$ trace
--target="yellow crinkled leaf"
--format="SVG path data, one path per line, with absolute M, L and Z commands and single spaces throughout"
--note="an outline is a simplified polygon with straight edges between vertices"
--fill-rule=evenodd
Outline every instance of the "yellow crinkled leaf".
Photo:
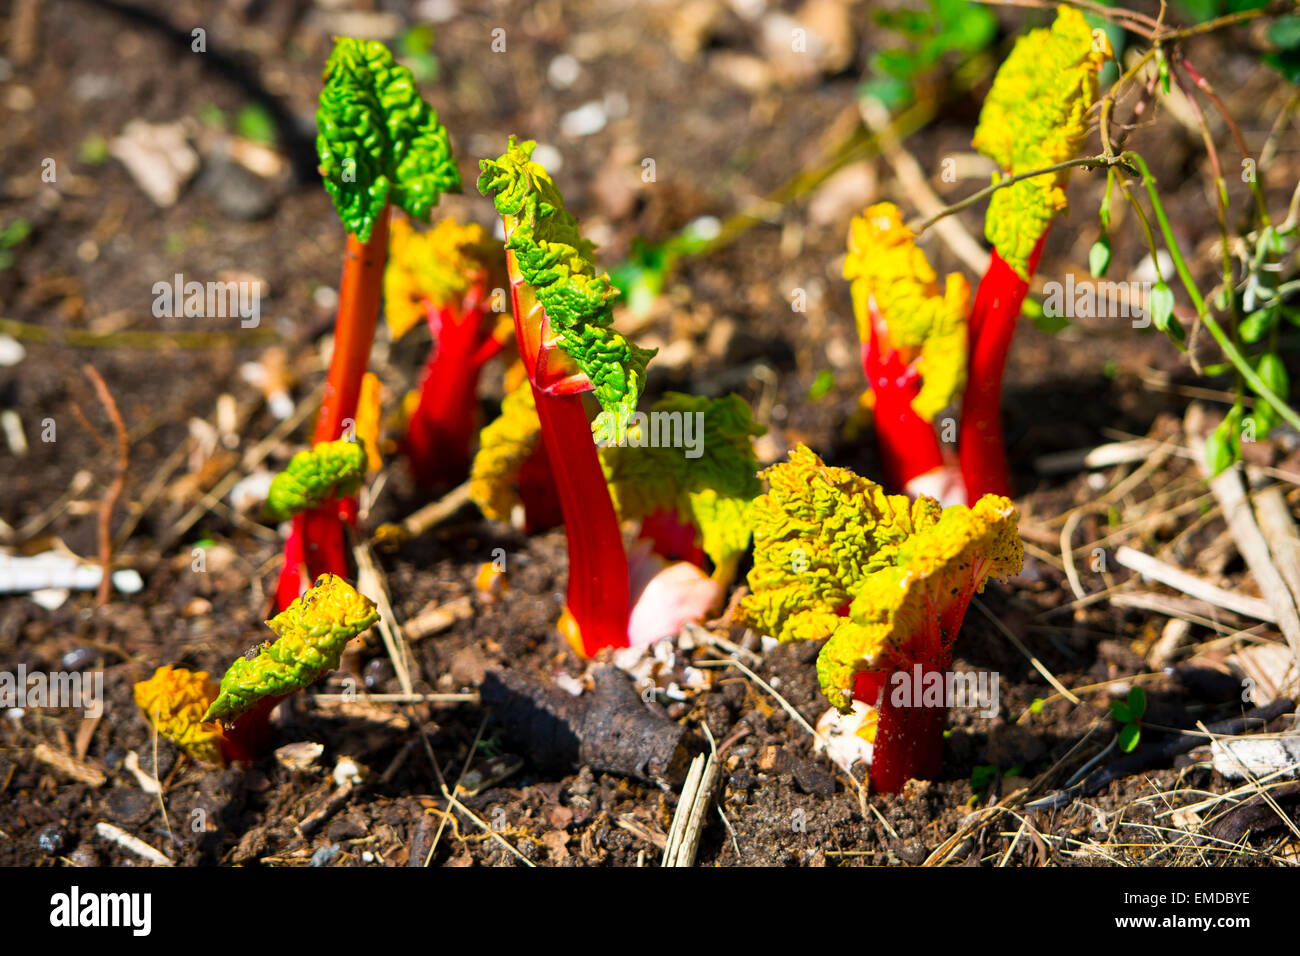
M 337 668 L 341 654 L 350 639 L 365 631 L 379 619 L 375 604 L 338 576 L 323 573 L 310 589 L 267 623 L 278 639 L 260 648 L 256 656 L 240 658 L 233 663 L 222 678 L 219 694 L 205 713 L 206 720 L 232 721 L 265 697 L 286 695 L 310 684 L 326 672 Z
M 475 223 L 460 224 L 449 218 L 443 219 L 431 230 L 417 232 L 405 218 L 395 218 L 390 227 L 389 254 L 384 276 L 385 317 L 394 338 L 399 338 L 426 319 L 425 301 L 440 306 L 458 304 L 471 286 L 486 279 L 499 258 L 504 268 L 504 251 L 501 243 L 490 238 L 482 227 Z
M 827 698 L 843 711 L 851 705 L 854 674 L 953 639 L 970 596 L 981 591 L 989 577 L 1008 577 L 1020 571 L 1024 554 L 1014 506 L 1006 497 L 986 496 L 974 505 L 943 508 L 930 497 L 887 496 L 878 485 L 845 469 L 828 466 L 802 444 L 791 453 L 790 460 L 764 472 L 770 488 L 753 503 L 754 566 L 748 577 L 751 593 L 741 601 L 737 617 L 747 625 L 782 640 L 828 640 L 818 658 L 818 676 Z
M 849 280 L 860 339 L 866 344 L 872 337 L 872 302 L 883 328 L 874 329 L 879 350 L 898 349 L 907 363 L 920 358 L 921 390 L 912 403 L 913 411 L 929 422 L 963 390 L 966 380 L 969 285 L 960 274 L 949 274 L 941 294 L 937 276 L 893 203 L 880 203 L 867 208 L 862 216 L 852 219 L 843 276 Z
M 768 482 L 768 491 L 753 501 L 749 513 L 754 539 L 754 565 L 747 578 L 752 592 L 740 603 L 739 616 L 747 625 L 782 641 L 826 639 L 843 629 L 856 629 L 859 625 L 837 612 L 851 603 L 867 574 L 890 563 L 897 548 L 915 532 L 936 522 L 940 508 L 932 499 L 885 494 L 880 486 L 846 469 L 828 466 L 806 446 L 798 445 L 788 461 L 769 467 L 761 476 Z
M 470 497 L 488 519 L 508 522 L 515 507 L 522 504 L 518 490 L 518 476 L 521 468 L 532 454 L 542 437 L 531 384 L 525 378 L 524 383 L 505 395 L 499 417 L 481 430 L 479 447 L 472 464 L 470 478 Z
M 744 518 L 749 502 L 761 492 L 752 440 L 767 431 L 754 421 L 748 403 L 735 394 L 718 399 L 667 391 L 651 408 L 649 416 L 637 412 L 621 425 L 614 415 L 601 414 L 593 424 L 593 437 L 599 447 L 599 458 L 619 520 L 643 519 L 657 511 L 675 509 L 678 519 L 699 529 L 702 548 L 718 568 L 735 561 L 749 546 L 749 528 Z
M 204 714 L 218 694 L 218 686 L 205 671 L 195 671 L 169 666 L 160 666 L 148 680 L 134 684 L 134 699 L 158 734 L 175 742 L 186 754 L 201 762 L 218 765 L 223 762 L 220 750 L 221 732 L 215 723 L 204 723 Z
M 1020 573 L 1025 553 L 1018 532 L 1018 515 L 1012 501 L 1001 496 L 985 495 L 972 507 L 957 504 L 944 509 L 936 523 L 916 533 L 899 547 L 891 564 L 866 576 L 850 607 L 850 617 L 857 627 L 840 629 L 823 648 L 818 657 L 818 675 L 824 693 L 834 705 L 846 711 L 852 703 L 854 674 L 877 666 L 894 651 L 906 659 L 908 644 L 917 638 L 952 642 L 971 596 L 981 592 L 990 577 L 1002 579 Z
M 972 145 L 997 163 L 1002 171 L 993 181 L 1064 162 L 1077 156 L 1088 133 L 1088 112 L 1098 95 L 1097 74 L 1103 63 L 1113 55 L 1104 31 L 1092 29 L 1077 9 L 1061 5 L 1052 27 L 1034 30 L 1019 39 L 1000 68 L 982 109 Z M 1068 172 L 1062 171 L 1021 181 L 995 193 L 986 216 L 986 235 L 1002 257 L 1025 279 L 1029 254 L 1051 220 L 1067 207 L 1063 188 Z

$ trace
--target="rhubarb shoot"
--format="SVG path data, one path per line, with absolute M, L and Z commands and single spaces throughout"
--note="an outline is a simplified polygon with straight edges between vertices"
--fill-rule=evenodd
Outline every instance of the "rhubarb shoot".
M 590 390 L 606 412 L 635 408 L 644 380 L 646 363 L 655 352 L 635 346 L 610 326 L 612 300 L 618 294 L 606 275 L 595 272 L 592 243 L 581 238 L 576 220 L 565 208 L 562 196 L 544 168 L 530 159 L 536 144 L 510 138 L 507 151 L 496 160 L 482 160 L 478 189 L 493 198 L 504 225 L 514 320 L 520 355 L 533 387 L 543 440 L 555 477 L 564 515 L 569 557 L 568 614 L 580 635 L 582 647 L 589 656 L 604 647 L 627 645 L 628 616 L 628 567 L 618 522 L 603 476 L 580 393 Z
M 432 231 L 416 232 L 401 218 L 392 224 L 390 256 L 385 275 L 385 315 L 394 338 L 399 338 L 423 320 L 427 322 L 433 341 L 421 380 L 418 401 L 409 419 L 404 445 L 416 482 L 425 488 L 445 486 L 462 481 L 468 471 L 477 410 L 477 384 L 482 366 L 501 351 L 504 341 L 496 314 L 488 305 L 495 272 L 504 272 L 504 252 L 500 242 L 491 240 L 480 226 L 443 219 Z
M 272 643 L 262 645 L 254 656 L 237 659 L 222 677 L 218 695 L 201 719 L 233 724 L 243 715 L 257 713 L 259 704 L 272 700 L 278 700 L 314 682 L 325 673 L 338 667 L 340 657 L 348 641 L 367 630 L 379 617 L 374 603 L 337 576 L 323 574 L 313 587 L 286 609 L 265 623 L 278 638 Z
M 966 381 L 968 285 L 960 274 L 947 275 L 942 293 L 935 273 L 893 203 L 879 203 L 852 220 L 843 275 L 849 280 L 862 348 L 863 367 L 871 390 L 876 434 L 887 483 L 896 490 L 912 494 L 930 492 L 946 500 L 961 497 L 933 426 L 934 418 L 960 395 Z
M 297 452 L 284 470 L 273 478 L 264 509 L 265 516 L 276 521 L 293 519 L 277 589 L 277 607 L 285 608 L 301 594 L 306 584 L 321 574 L 347 575 L 349 565 L 347 544 L 340 513 L 340 499 L 348 500 L 359 488 L 367 468 L 367 452 L 360 443 L 340 440 L 320 443 L 311 449 Z
M 1030 280 L 1051 222 L 1068 208 L 1064 188 L 1069 170 L 1060 170 L 1019 180 L 993 193 L 986 216 L 986 237 L 995 246 L 990 264 L 978 288 L 970 321 L 970 386 L 964 399 L 958 440 L 962 474 L 970 502 L 987 493 L 1010 495 L 1011 485 L 1001 428 L 1001 386 L 1003 369 Z M 997 74 L 982 109 L 972 145 L 997 164 L 993 183 L 1065 162 L 1078 154 L 1088 133 L 1088 114 L 1098 95 L 1098 70 L 1112 54 L 1105 32 L 1091 29 L 1078 9 L 1062 5 L 1051 28 L 1037 29 L 1020 38 Z
M 338 37 L 324 72 L 317 116 L 317 148 L 324 185 L 348 234 L 334 334 L 334 346 L 313 443 L 335 442 L 356 425 L 359 401 L 379 313 L 391 206 L 400 208 L 413 218 L 427 223 L 430 211 L 444 192 L 460 190 L 460 181 L 445 130 L 432 107 L 419 96 L 410 70 L 396 63 L 383 43 Z M 348 499 L 336 507 L 327 500 L 296 517 L 286 548 L 278 595 L 281 609 L 298 594 L 305 576 L 299 565 L 304 554 L 311 568 L 313 551 L 329 555 L 322 562 L 330 572 L 347 573 L 343 520 L 353 521 L 356 504 Z
M 755 557 L 749 580 L 752 593 L 741 602 L 738 615 L 745 624 L 782 640 L 826 640 L 817 660 L 818 679 L 827 698 L 840 712 L 850 712 L 855 695 L 878 712 L 870 781 L 878 792 L 897 792 L 909 778 L 931 779 L 940 771 L 946 705 L 911 697 L 901 700 L 892 692 L 900 681 L 948 671 L 953 645 L 971 597 L 982 591 L 989 577 L 1004 578 L 1020 572 L 1024 548 L 1017 533 L 1017 513 L 1009 499 L 987 495 L 972 506 L 954 505 L 944 509 L 932 498 L 887 495 L 879 486 L 845 469 L 827 466 L 811 450 L 799 445 L 787 461 L 764 472 L 770 489 L 756 500 L 753 510 Z

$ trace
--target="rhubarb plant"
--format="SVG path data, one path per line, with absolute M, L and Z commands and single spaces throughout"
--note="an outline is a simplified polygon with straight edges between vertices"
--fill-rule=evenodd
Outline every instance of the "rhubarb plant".
M 936 275 L 893 203 L 879 203 L 852 220 L 843 276 L 849 279 L 876 434 L 887 485 L 913 495 L 925 493 L 944 501 L 965 500 L 958 471 L 946 456 L 934 428 L 935 417 L 959 397 L 966 383 L 968 284 L 960 274 L 948 274 L 941 292 Z
M 986 216 L 986 237 L 994 246 L 989 265 L 978 286 L 969 321 L 969 382 L 964 395 L 957 445 L 968 502 L 987 494 L 1010 495 L 1011 485 L 1001 426 L 1001 380 L 1018 319 L 1051 222 L 1068 208 L 1064 189 L 1069 169 L 1055 168 L 1077 156 L 1088 133 L 1088 113 L 1098 96 L 1098 72 L 1112 52 L 1104 31 L 1091 29 L 1078 9 L 1061 5 L 1052 27 L 1034 30 L 1019 39 L 999 69 L 980 115 L 972 145 L 995 162 L 994 184 L 1008 183 L 993 193 Z M 1016 177 L 1042 170 L 1047 171 L 1012 181 Z
M 629 578 L 629 614 L 625 644 L 640 648 L 677 632 L 685 622 L 698 620 L 718 609 L 750 541 L 748 508 L 761 489 L 751 440 L 764 432 L 738 395 L 716 400 L 668 392 L 651 409 L 652 420 L 639 412 L 622 419 L 601 415 L 591 424 L 609 494 L 624 530 L 624 548 Z M 558 500 L 529 386 L 506 395 L 501 417 L 483 431 L 471 478 L 470 493 L 487 518 L 516 523 L 520 514 L 527 533 L 557 514 Z M 652 443 L 648 421 L 665 422 L 685 442 L 689 420 L 690 449 Z M 575 648 L 584 653 L 580 628 L 567 610 L 557 626 Z
M 504 252 L 500 242 L 490 239 L 480 225 L 443 219 L 431 230 L 419 233 L 401 218 L 392 222 L 389 260 L 385 275 L 385 317 L 395 340 L 425 321 L 434 340 L 419 384 L 418 399 L 410 415 L 403 445 L 417 484 L 426 488 L 446 487 L 463 481 L 469 469 L 477 408 L 477 386 L 481 367 L 500 352 L 511 329 L 490 306 L 497 275 L 504 273 Z
M 317 114 L 317 147 L 323 181 L 347 234 L 332 357 L 312 443 L 317 445 L 340 440 L 355 426 L 361 392 L 378 317 L 389 234 L 390 208 L 395 205 L 414 219 L 425 222 L 442 194 L 460 190 L 460 180 L 445 130 L 432 107 L 418 93 L 410 70 L 398 64 L 383 43 L 338 37 L 327 64 Z M 344 526 L 355 518 L 355 502 L 348 495 L 325 500 L 296 515 L 287 541 L 279 592 L 281 609 L 296 595 L 293 583 L 311 579 L 322 573 L 349 575 Z
M 531 159 L 535 144 L 510 138 L 507 151 L 495 160 L 481 160 L 478 190 L 493 199 L 504 226 L 513 316 L 520 355 L 532 386 L 544 443 L 564 512 L 569 559 L 568 609 L 586 653 L 626 645 L 629 615 L 628 568 L 615 511 L 606 487 L 581 394 L 589 390 L 606 412 L 635 408 L 643 385 L 646 365 L 655 352 L 638 347 L 612 328 L 612 301 L 618 294 L 606 275 L 596 273 L 593 244 L 581 238 L 576 220 L 565 208 L 563 198 L 546 170 Z
M 752 592 L 739 604 L 740 621 L 781 641 L 824 640 L 817 662 L 817 676 L 828 701 L 841 712 L 851 711 L 855 697 L 873 712 L 865 733 L 872 735 L 870 783 L 877 792 L 899 792 L 909 778 L 933 779 L 940 771 L 947 706 L 915 694 L 898 694 L 903 684 L 941 680 L 951 665 L 953 645 L 970 601 L 993 578 L 1004 579 L 1021 571 L 1024 555 L 1014 504 L 1002 496 L 986 495 L 973 505 L 940 506 L 933 498 L 886 494 L 880 486 L 843 468 L 829 466 L 802 444 L 788 458 L 762 473 L 769 489 L 753 505 L 754 566 L 747 579 Z
M 273 477 L 264 509 L 266 517 L 275 521 L 293 520 L 286 543 L 285 556 L 277 586 L 277 606 L 284 609 L 297 599 L 311 579 L 310 570 L 321 569 L 320 573 L 334 573 L 331 569 L 346 569 L 348 565 L 348 545 L 338 507 L 338 501 L 350 499 L 360 487 L 367 469 L 367 454 L 361 443 L 347 440 L 322 442 L 293 456 L 285 470 Z
M 271 740 L 270 714 L 281 701 L 337 667 L 345 645 L 379 620 L 375 605 L 339 577 L 323 574 L 313 587 L 266 623 L 278 639 L 258 646 L 254 652 L 233 662 L 218 685 L 204 672 L 163 666 L 149 680 L 135 684 L 134 698 L 152 726 L 196 760 L 207 763 L 226 763 L 236 760 L 255 760 L 264 754 Z

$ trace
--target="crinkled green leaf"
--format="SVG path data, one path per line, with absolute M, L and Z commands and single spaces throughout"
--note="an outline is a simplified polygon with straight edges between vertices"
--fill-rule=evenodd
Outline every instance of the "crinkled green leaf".
M 396 63 L 390 51 L 380 42 L 338 37 L 324 72 L 325 85 L 319 100 L 317 148 L 325 186 L 346 229 L 365 242 L 387 201 L 424 223 L 444 192 L 460 192 L 461 184 L 446 132 L 432 107 L 418 93 L 411 70 Z
M 262 645 L 254 657 L 237 659 L 222 677 L 219 694 L 202 719 L 230 722 L 266 697 L 286 695 L 311 684 L 326 672 L 337 668 L 341 654 L 349 640 L 368 629 L 379 617 L 375 604 L 336 575 L 323 574 L 311 589 L 267 623 L 278 639 L 274 642 Z
M 827 639 L 816 662 L 820 684 L 830 703 L 845 711 L 851 706 L 854 674 L 879 666 L 898 665 L 918 646 L 924 655 L 954 640 L 967 604 L 991 576 L 1004 578 L 1020 571 L 1024 555 L 1014 504 L 1001 496 L 986 495 L 971 507 L 955 505 L 943 510 L 933 498 L 886 495 L 879 486 L 842 468 L 831 467 L 802 444 L 783 462 L 764 472 L 770 489 L 753 502 L 754 566 L 748 577 L 751 592 L 738 607 L 739 620 L 782 641 Z
M 512 135 L 507 151 L 496 160 L 482 160 L 478 189 L 492 199 L 506 223 L 507 249 L 513 253 L 524 282 L 531 288 L 544 309 L 556 342 L 591 382 L 595 397 L 605 411 L 617 412 L 620 407 L 635 408 L 644 384 L 646 364 L 657 350 L 640 348 L 610 326 L 612 300 L 619 294 L 606 274 L 597 274 L 593 258 L 594 244 L 581 238 L 576 219 L 565 209 L 563 198 L 543 166 L 530 160 L 536 144 L 531 141 L 520 143 Z
M 366 471 L 367 459 L 364 447 L 359 443 L 342 440 L 316 444 L 312 449 L 296 453 L 284 471 L 275 476 L 271 483 L 264 511 L 268 518 L 279 521 L 338 497 L 353 495 L 359 487 Z
M 600 458 L 617 512 L 623 520 L 643 518 L 657 511 L 675 508 L 680 519 L 700 529 L 703 551 L 720 567 L 748 548 L 750 533 L 746 517 L 748 505 L 762 490 L 752 440 L 767 430 L 754 422 L 748 404 L 736 394 L 719 399 L 669 392 L 654 404 L 648 417 L 638 413 L 625 417 L 605 412 L 593 423 L 594 439 L 600 447 Z M 656 421 L 660 434 L 649 434 Z
M 1088 133 L 1090 109 L 1098 94 L 1098 70 L 1111 53 L 1104 32 L 1096 37 L 1081 13 L 1072 7 L 1061 6 L 1051 27 L 1034 30 L 1020 38 L 1000 67 L 984 103 L 973 141 L 974 147 L 999 165 L 994 181 L 1059 164 L 1077 156 Z M 1065 183 L 1067 170 L 1021 180 L 993 194 L 986 215 L 986 236 L 1004 260 L 1023 278 L 1028 280 L 1028 261 L 1038 241 L 1052 220 L 1066 209 Z

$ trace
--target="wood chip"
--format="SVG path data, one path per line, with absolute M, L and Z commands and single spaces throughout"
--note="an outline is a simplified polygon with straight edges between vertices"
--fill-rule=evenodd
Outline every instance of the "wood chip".
M 661 865 L 665 867 L 690 867 L 694 864 L 704 820 L 712 801 L 718 777 L 718 763 L 716 750 L 707 755 L 697 755 L 692 762 L 665 845 Z
M 174 865 L 172 860 L 156 849 L 148 844 L 111 823 L 99 822 L 96 826 L 96 834 L 102 838 L 128 851 L 154 865 L 170 867 Z
M 1273 618 L 1296 657 L 1300 661 L 1300 614 L 1295 599 L 1274 562 L 1273 555 L 1257 521 L 1244 487 L 1240 468 L 1232 467 L 1210 478 L 1204 454 L 1204 412 L 1194 402 L 1187 413 L 1186 433 L 1189 445 L 1202 472 L 1207 477 L 1240 553 L 1256 582 L 1264 599 L 1272 610 Z
M 1296 604 L 1300 607 L 1300 535 L 1281 487 L 1274 484 L 1260 493 L 1254 500 L 1255 514 L 1279 573 L 1289 589 Z
M 1130 441 L 1110 443 L 1090 448 L 1059 452 L 1041 456 L 1034 461 L 1034 469 L 1040 474 L 1076 473 L 1085 469 L 1094 469 L 1147 460 L 1158 445 L 1153 439 L 1138 439 Z
M 467 595 L 444 604 L 427 609 L 406 623 L 403 629 L 407 638 L 413 641 L 445 631 L 459 621 L 473 616 L 473 607 L 471 599 Z
M 1246 616 L 1272 623 L 1277 623 L 1276 614 L 1268 601 L 1221 588 L 1181 569 L 1127 546 L 1121 546 L 1116 553 L 1116 561 L 1122 566 L 1192 597 Z
M 1251 682 L 1248 686 L 1254 703 L 1264 705 L 1282 697 L 1295 699 L 1300 688 L 1296 660 L 1287 645 L 1270 642 L 1244 647 L 1228 657 L 1226 662 Z
M 45 743 L 40 743 L 33 749 L 33 756 L 40 762 L 65 775 L 95 788 L 102 786 L 106 781 L 106 775 L 96 767 L 84 761 L 78 759 Z

